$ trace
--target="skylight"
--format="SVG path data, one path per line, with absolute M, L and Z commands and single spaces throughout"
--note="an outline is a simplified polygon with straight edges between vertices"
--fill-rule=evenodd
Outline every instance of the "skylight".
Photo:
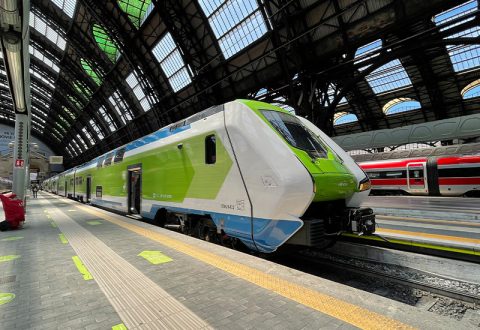
M 140 103 L 144 111 L 148 111 L 151 107 L 151 106 L 138 80 L 137 80 L 135 72 L 132 72 L 127 78 L 126 80 L 128 84 L 132 89 L 137 99 Z
M 118 0 L 118 4 L 121 9 L 129 16 L 130 20 L 134 26 L 138 29 L 143 21 L 143 19 L 146 15 L 147 9 L 152 1 L 150 0 Z
M 477 44 L 469 45 L 462 44 L 458 45 L 447 45 L 446 47 L 448 52 L 455 72 L 459 72 L 480 66 L 480 46 Z M 436 15 L 433 19 L 436 25 L 442 24 L 463 16 L 477 10 L 478 4 L 476 0 L 466 2 L 458 6 Z M 461 38 L 480 38 L 480 26 L 475 26 L 451 35 L 444 39 Z M 473 16 L 452 25 L 442 28 L 443 31 L 447 30 L 454 26 L 461 24 L 474 19 Z
M 74 113 L 64 106 L 62 106 L 63 111 L 71 118 L 74 119 L 76 118 L 76 115 Z
M 77 155 L 82 152 L 85 151 L 86 147 L 85 145 L 85 148 L 81 148 L 77 141 L 77 140 L 73 139 L 72 140 L 72 149 Z M 80 152 L 78 153 L 77 154 L 77 149 Z M 77 134 L 77 139 L 78 139 L 78 135 Z
M 76 137 L 78 141 L 78 143 L 79 141 L 82 147 L 82 150 L 86 150 L 88 149 L 88 145 L 85 141 L 84 138 L 81 137 L 80 134 L 77 134 Z
M 111 132 L 114 132 L 117 128 L 111 116 L 107 111 L 104 106 L 101 106 L 98 111 L 99 111 L 100 117 L 102 117 L 106 123 L 109 128 Z
M 477 79 L 462 89 L 461 94 L 463 98 L 463 99 L 467 99 L 474 98 L 480 96 L 480 79 Z
M 103 27 L 98 24 L 94 24 L 92 28 L 92 32 L 95 39 L 99 47 L 107 56 L 112 62 L 116 62 L 118 55 L 118 47 L 111 37 L 110 37 L 108 33 Z
M 30 26 L 32 27 L 40 33 L 45 36 L 62 50 L 65 50 L 66 44 L 66 40 L 50 25 L 53 23 L 47 22 L 39 16 L 35 15 L 35 12 L 30 12 Z
M 338 92 L 338 87 L 332 83 L 330 83 L 328 87 L 328 91 L 327 92 L 330 104 L 331 103 L 332 103 L 336 95 L 339 91 Z M 347 101 L 345 97 L 342 97 L 339 102 L 338 104 L 339 106 L 347 103 Z
M 95 145 L 96 143 L 96 142 L 89 130 L 85 127 L 84 128 L 83 126 L 82 131 L 87 138 L 87 140 L 91 146 Z
M 52 89 L 55 89 L 55 85 L 44 75 L 42 75 L 38 72 L 35 70 L 30 69 L 30 71 L 31 75 L 32 75 L 43 83 L 47 85 Z
M 357 116 L 355 114 L 344 112 L 339 112 L 341 113 L 336 113 L 334 116 L 334 126 L 336 126 L 349 123 L 357 122 L 358 120 Z
M 56 63 L 52 60 L 44 55 L 44 53 L 38 50 L 32 46 L 30 44 L 29 49 L 29 51 L 31 55 L 32 55 L 41 61 L 57 73 L 59 73 L 60 69 Z
M 62 10 L 65 14 L 71 18 L 73 17 L 75 10 L 76 2 L 78 1 L 74 0 L 51 0 L 54 4 Z
M 156 58 L 159 62 L 172 87 L 175 92 L 181 89 L 191 83 L 191 78 L 189 74 L 179 50 L 169 32 L 167 32 L 163 38 L 162 37 L 152 51 Z
M 207 17 L 213 31 L 218 40 L 225 58 L 231 57 L 250 44 L 262 37 L 267 31 L 266 25 L 258 6 L 257 0 L 199 0 L 199 3 Z
M 70 101 L 73 104 L 77 107 L 77 110 L 81 110 L 83 107 L 82 103 L 79 102 L 77 98 L 73 95 L 69 95 L 67 96 Z
M 397 98 L 392 100 L 385 104 L 383 108 L 383 112 L 387 115 L 391 115 L 403 112 L 419 109 L 421 108 L 421 103 L 411 98 Z
M 81 64 L 87 75 L 91 77 L 94 82 L 99 86 L 101 84 L 101 80 L 97 73 L 93 70 L 92 66 L 89 61 L 85 60 L 86 59 L 81 59 Z
M 131 112 L 127 107 L 125 103 L 118 90 L 117 89 L 109 98 L 109 102 L 111 103 L 121 120 L 124 125 L 128 122 L 132 120 L 132 116 L 133 117 Z
M 397 58 L 374 70 L 368 75 L 365 78 L 367 82 L 375 93 L 378 94 L 398 89 L 404 87 L 413 85 L 401 62 Z M 382 42 L 380 39 L 358 48 L 355 54 L 355 64 L 357 64 L 373 58 L 379 55 L 377 51 L 382 48 Z M 359 68 L 359 71 L 363 71 L 372 65 L 369 64 Z
M 90 119 L 89 122 L 90 125 L 100 140 L 101 140 L 105 137 L 104 136 L 99 126 L 95 120 L 94 119 Z

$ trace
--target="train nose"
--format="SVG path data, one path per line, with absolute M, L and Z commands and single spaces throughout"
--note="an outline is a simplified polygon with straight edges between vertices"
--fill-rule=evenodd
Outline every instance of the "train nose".
M 356 183 L 355 179 L 351 174 L 343 173 L 324 173 L 313 175 L 315 183 L 315 193 L 314 202 L 321 201 L 327 201 L 332 200 L 345 199 L 351 196 L 356 190 Z

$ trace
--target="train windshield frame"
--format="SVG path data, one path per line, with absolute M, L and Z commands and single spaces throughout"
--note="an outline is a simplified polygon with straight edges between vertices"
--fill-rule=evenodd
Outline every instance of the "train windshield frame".
M 281 112 L 272 110 L 260 110 L 265 118 L 290 145 L 296 148 L 307 152 L 311 158 L 327 158 L 328 150 L 317 136 L 301 123 L 301 121 L 295 116 Z

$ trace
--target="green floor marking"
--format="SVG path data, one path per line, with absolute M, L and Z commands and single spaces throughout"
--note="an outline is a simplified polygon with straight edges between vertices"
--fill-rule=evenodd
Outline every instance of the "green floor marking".
M 0 240 L 1 241 L 13 241 L 23 239 L 23 237 L 20 237 L 13 236 L 5 238 L 4 238 Z
M 72 258 L 76 266 L 79 271 L 83 276 L 84 280 L 89 280 L 93 279 L 93 277 L 89 272 L 78 256 L 77 256 L 72 257 Z
M 68 243 L 68 241 L 62 232 L 60 235 L 59 233 L 59 238 L 61 242 L 61 243 L 66 244 Z
M 165 255 L 159 251 L 142 251 L 138 256 L 142 257 L 151 263 L 155 265 L 165 263 L 172 261 L 173 261 L 173 259 Z
M 11 293 L 0 293 L 0 305 L 2 305 L 10 302 L 15 298 L 15 294 Z
M 96 225 L 100 225 L 103 223 L 99 221 L 87 221 L 87 224 L 94 226 Z
M 58 227 L 55 222 L 51 221 L 50 223 L 53 228 L 58 228 Z
M 118 324 L 114 326 L 112 326 L 112 330 L 128 330 L 126 326 L 122 323 L 120 324 Z
M 9 255 L 5 256 L 0 256 L 0 263 L 3 262 L 11 261 L 16 259 L 20 258 L 20 255 Z

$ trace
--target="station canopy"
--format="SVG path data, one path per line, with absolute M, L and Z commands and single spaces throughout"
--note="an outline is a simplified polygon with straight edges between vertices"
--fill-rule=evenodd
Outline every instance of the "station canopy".
M 32 133 L 65 158 L 66 166 L 74 166 L 215 104 L 220 104 L 238 98 L 253 98 L 276 104 L 299 116 L 305 116 L 330 135 L 335 135 L 394 127 L 476 113 L 479 109 L 480 81 L 479 7 L 477 1 L 417 0 L 318 1 L 246 0 L 31 0 L 30 23 L 30 60 L 32 115 Z M 0 121 L 13 124 L 12 102 L 2 63 L 0 67 L 1 97 L 4 105 L 0 111 Z

